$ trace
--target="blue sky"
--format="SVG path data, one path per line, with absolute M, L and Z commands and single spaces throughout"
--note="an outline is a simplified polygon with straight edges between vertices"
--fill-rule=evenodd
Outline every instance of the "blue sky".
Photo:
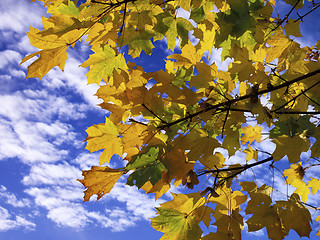
M 79 67 L 91 51 L 86 44 L 78 44 L 75 51 L 68 52 L 68 58 L 64 72 L 54 68 L 40 81 L 36 79 L 25 79 L 28 62 L 20 66 L 21 58 L 37 50 L 30 45 L 26 33 L 31 26 L 41 28 L 41 16 L 46 12 L 39 2 L 29 3 L 24 0 L 8 0 L 0 2 L 0 170 L 0 239 L 12 240 L 63 239 L 73 240 L 102 239 L 114 240 L 135 239 L 158 239 L 163 235 L 151 228 L 149 218 L 155 215 L 154 206 L 158 206 L 163 200 L 155 202 L 153 195 L 147 195 L 135 188 L 124 185 L 125 179 L 116 184 L 112 192 L 97 202 L 93 200 L 83 204 L 83 186 L 75 180 L 81 177 L 81 170 L 88 169 L 93 165 L 99 165 L 99 153 L 90 153 L 84 149 L 85 129 L 90 126 L 104 121 L 106 112 L 97 107 L 99 101 L 94 95 L 97 85 L 87 85 L 85 74 L 87 70 Z M 157 70 L 158 66 L 165 63 L 161 60 L 167 53 L 162 47 L 163 42 L 158 42 L 159 49 L 150 57 L 143 57 L 137 60 L 140 64 L 148 63 L 147 70 Z M 299 40 L 305 44 L 315 44 L 315 40 L 319 38 L 319 29 L 309 29 L 310 24 L 306 23 L 304 32 L 309 37 Z M 243 239 L 266 239 L 265 232 L 261 231 L 257 233 L 245 234 Z M 220 51 L 213 51 L 217 54 L 211 56 L 210 61 L 218 60 Z M 287 239 L 297 239 L 295 234 L 291 234 Z M 310 201 L 316 204 L 318 195 Z M 238 162 L 239 156 L 229 160 Z M 274 178 L 281 184 L 281 177 Z M 110 167 L 115 167 L 116 163 L 112 161 Z M 274 147 L 266 142 L 266 147 Z M 175 192 L 183 191 L 179 187 Z M 170 199 L 169 193 L 164 199 Z

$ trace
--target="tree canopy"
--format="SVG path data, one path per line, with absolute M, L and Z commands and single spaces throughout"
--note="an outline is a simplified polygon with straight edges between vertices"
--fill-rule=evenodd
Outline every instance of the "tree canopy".
M 86 75 L 88 83 L 101 85 L 96 95 L 104 101 L 99 105 L 108 113 L 105 122 L 87 128 L 86 149 L 92 152 L 101 151 L 100 166 L 92 166 L 91 170 L 83 170 L 83 179 L 79 180 L 85 186 L 84 201 L 88 201 L 95 194 L 98 200 L 110 191 L 121 177 L 126 177 L 128 185 L 138 187 L 158 199 L 172 187 L 185 186 L 188 190 L 178 194 L 172 194 L 173 199 L 157 207 L 157 216 L 151 219 L 151 226 L 164 234 L 161 239 L 179 240 L 240 239 L 245 222 L 250 233 L 265 228 L 270 239 L 277 240 L 284 239 L 292 229 L 300 236 L 309 236 L 312 229 L 311 213 L 317 215 L 318 208 L 307 201 L 320 191 L 320 132 L 318 116 L 320 112 L 320 68 L 319 59 L 320 41 L 314 46 L 301 47 L 297 40 L 301 35 L 300 24 L 308 16 L 318 13 L 320 2 L 296 0 L 241 0 L 89 0 L 83 1 L 61 0 L 42 0 L 50 16 L 43 19 L 43 30 L 31 27 L 27 34 L 32 45 L 41 50 L 23 58 L 22 63 L 34 57 L 39 56 L 29 65 L 27 78 L 42 78 L 54 67 L 58 66 L 63 71 L 67 57 L 67 49 L 74 47 L 77 42 L 86 41 L 93 52 L 80 66 L 89 69 Z M 165 42 L 169 54 L 165 60 L 165 68 L 154 72 L 145 72 L 143 66 L 136 65 L 135 60 L 143 51 L 150 56 L 158 40 Z M 227 69 L 222 69 L 218 63 L 207 61 L 214 49 L 221 49 L 221 61 L 228 60 Z M 111 159 L 115 161 L 123 161 L 122 167 L 115 169 L 105 166 Z M 281 14 L 279 4 L 286 5 L 288 10 Z M 283 180 L 282 185 L 275 182 L 275 175 Z M 295 190 L 289 195 L 289 187 Z

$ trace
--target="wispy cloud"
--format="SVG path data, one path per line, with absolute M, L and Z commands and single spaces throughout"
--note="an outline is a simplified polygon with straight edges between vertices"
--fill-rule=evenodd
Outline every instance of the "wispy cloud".
M 18 215 L 12 217 L 8 210 L 0 206 L 0 231 L 5 231 L 22 228 L 26 230 L 33 230 L 36 226 L 36 224 L 32 222 L 27 220 L 23 217 Z

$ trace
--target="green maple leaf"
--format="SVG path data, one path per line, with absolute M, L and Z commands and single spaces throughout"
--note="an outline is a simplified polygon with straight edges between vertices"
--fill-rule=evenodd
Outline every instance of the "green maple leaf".
M 151 31 L 149 30 L 145 30 L 141 32 L 132 27 L 126 27 L 122 36 L 118 38 L 117 43 L 117 44 L 122 47 L 128 44 L 129 48 L 129 52 L 128 53 L 134 58 L 139 57 L 142 51 L 149 55 L 152 53 L 152 48 L 153 50 L 154 46 L 151 41 L 151 38 L 153 38 L 155 34 Z
M 80 12 L 79 8 L 75 5 L 74 1 L 68 0 L 68 3 L 66 4 L 62 4 L 58 6 L 55 10 L 57 13 L 69 15 L 73 15 L 77 17 L 79 16 L 79 12 Z
M 161 40 L 166 35 L 168 48 L 172 50 L 173 51 L 176 44 L 176 38 L 180 36 L 181 42 L 181 47 L 182 47 L 188 43 L 188 32 L 193 29 L 192 25 L 189 21 L 185 19 L 180 17 L 176 18 L 169 13 L 167 12 L 163 12 L 165 13 L 158 14 L 156 17 L 158 21 L 154 28 L 153 29 L 155 33 L 155 35 L 154 39 L 157 40 Z

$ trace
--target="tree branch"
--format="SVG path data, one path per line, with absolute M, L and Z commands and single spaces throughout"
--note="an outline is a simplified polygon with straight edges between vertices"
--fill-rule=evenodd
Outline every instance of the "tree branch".
M 249 94 L 223 102 L 213 105 L 195 113 L 191 114 L 187 116 L 174 121 L 166 124 L 161 125 L 157 128 L 161 128 L 161 129 L 169 127 L 192 118 L 209 111 L 216 110 L 220 107 L 224 107 L 238 102 L 243 100 L 250 99 L 251 95 L 252 94 Z M 277 86 L 273 86 L 272 89 L 268 88 L 257 92 L 257 95 L 261 95 L 267 93 L 275 91 L 288 86 L 296 82 L 298 82 L 313 76 L 320 73 L 320 69 L 314 71 L 286 82 Z

